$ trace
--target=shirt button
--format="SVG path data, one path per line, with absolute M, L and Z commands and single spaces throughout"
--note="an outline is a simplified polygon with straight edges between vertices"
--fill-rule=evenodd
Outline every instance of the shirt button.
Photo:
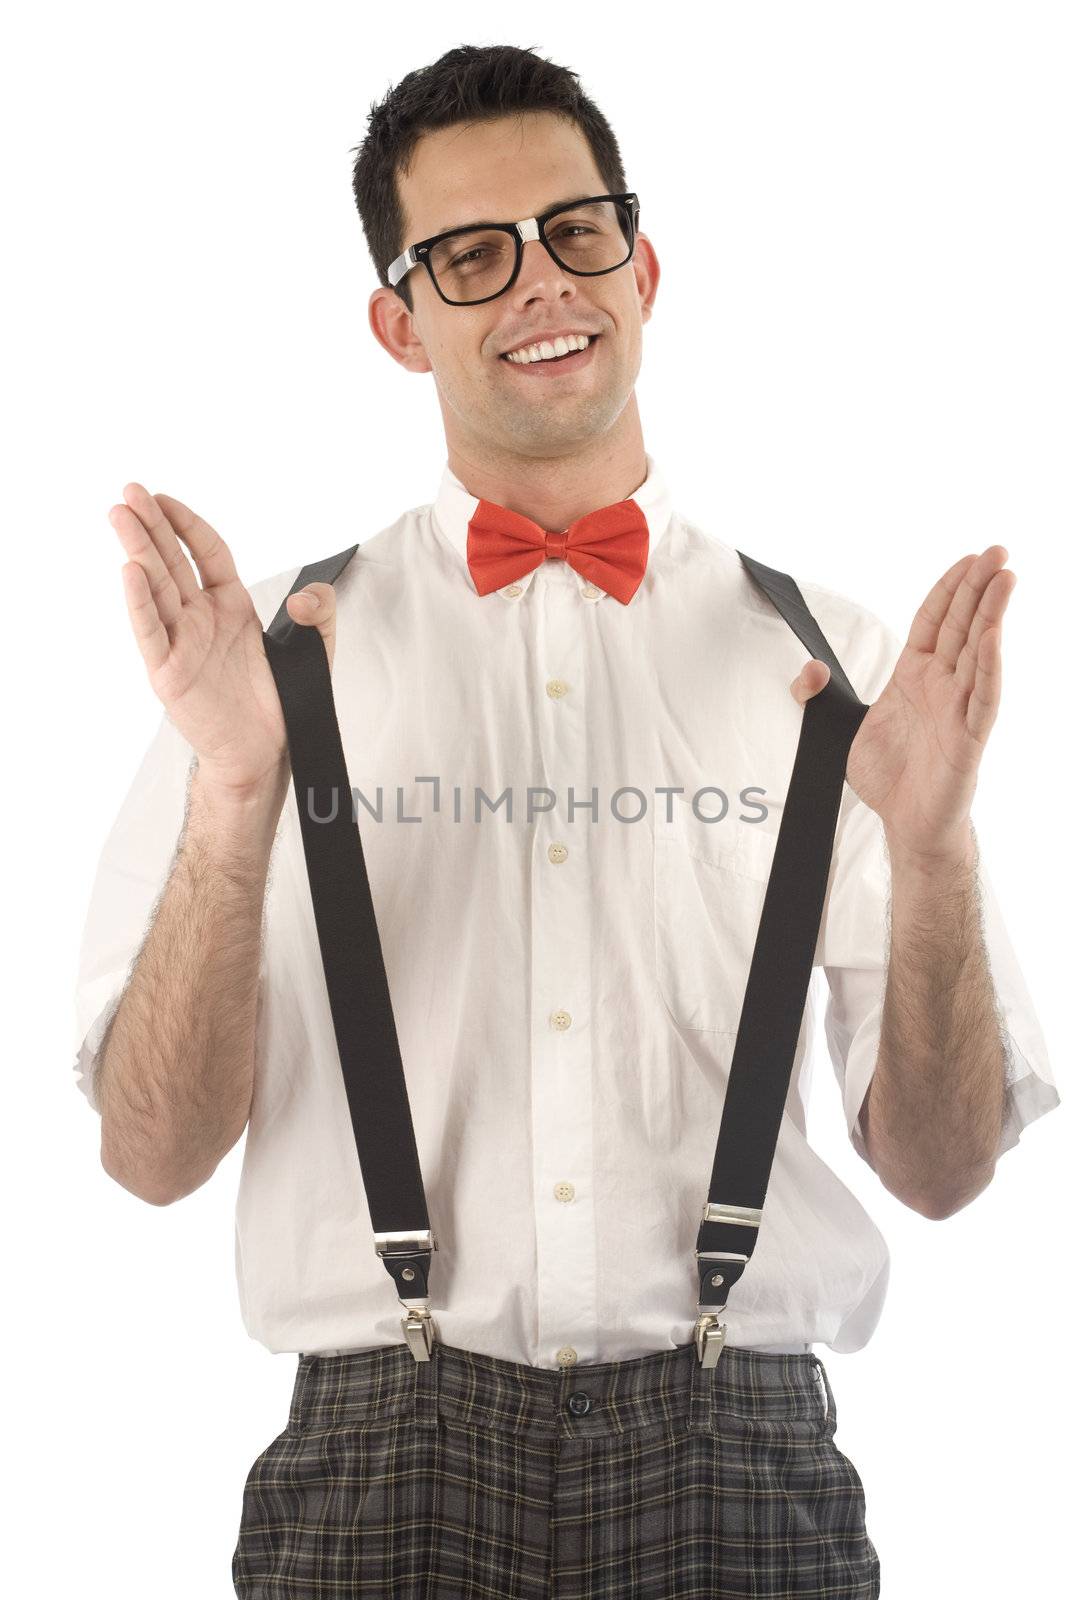
M 588 1394 L 583 1391 L 577 1391 L 568 1398 L 568 1408 L 574 1415 L 585 1415 L 591 1410 L 592 1402 Z
M 510 597 L 516 597 L 522 594 L 523 590 L 520 584 L 514 583 L 505 587 L 504 594 Z
M 564 1010 L 560 1010 L 552 1014 L 551 1023 L 552 1027 L 558 1031 L 566 1030 L 571 1024 L 572 1019 L 570 1014 Z
M 557 1200 L 564 1202 L 568 1202 L 573 1200 L 575 1196 L 575 1189 L 574 1185 L 567 1181 L 560 1181 L 554 1187 L 554 1193 Z
M 565 844 L 561 842 L 553 842 L 550 846 L 548 852 L 549 859 L 554 863 L 560 863 L 566 860 L 569 852 Z
M 564 681 L 557 678 L 553 678 L 546 683 L 546 691 L 550 697 L 557 699 L 561 698 L 569 692 L 569 685 Z
M 587 599 L 596 599 L 601 591 L 595 586 L 591 584 L 585 584 L 581 590 L 582 596 Z
M 555 1359 L 560 1366 L 569 1366 L 575 1364 L 577 1360 L 577 1354 L 573 1347 L 567 1346 L 557 1350 Z

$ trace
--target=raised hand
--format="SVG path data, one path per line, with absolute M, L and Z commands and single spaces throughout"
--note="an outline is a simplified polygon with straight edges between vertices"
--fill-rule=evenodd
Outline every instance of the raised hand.
M 289 782 L 288 747 L 282 710 L 262 641 L 262 625 L 249 593 L 240 580 L 230 550 L 216 530 L 180 501 L 166 494 L 152 494 L 133 481 L 124 487 L 124 503 L 113 506 L 107 515 L 129 558 L 122 571 L 127 610 L 151 685 L 176 727 L 198 754 L 200 771 L 213 785 L 238 798 Z M 332 671 L 336 629 L 335 594 L 330 584 L 314 583 L 286 601 L 293 621 L 320 629 Z M 317 607 L 306 597 L 308 592 L 318 597 Z
M 981 555 L 964 555 L 938 579 L 919 608 L 890 680 L 864 717 L 849 752 L 846 779 L 862 800 L 881 816 L 889 844 L 919 857 L 932 859 L 958 853 L 970 836 L 970 813 L 979 764 L 997 714 L 1001 688 L 1000 625 L 1017 577 L 1004 566 L 1009 554 L 1002 545 L 989 546 Z M 801 704 L 824 687 L 831 673 L 824 663 L 811 660 L 793 682 L 790 691 Z

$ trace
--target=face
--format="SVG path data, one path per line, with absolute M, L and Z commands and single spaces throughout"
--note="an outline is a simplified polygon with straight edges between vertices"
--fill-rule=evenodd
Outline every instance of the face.
M 649 240 L 639 231 L 632 260 L 618 270 L 598 276 L 578 277 L 557 265 L 539 240 L 525 244 L 519 276 L 505 293 L 481 305 L 457 306 L 443 302 L 421 263 L 408 274 L 413 311 L 390 289 L 377 289 L 370 299 L 370 320 L 377 339 L 410 372 L 433 372 L 449 445 L 465 457 L 559 456 L 608 435 L 634 400 L 633 389 L 640 368 L 643 324 L 650 317 L 660 271 Z M 582 132 L 552 113 L 537 112 L 435 131 L 419 140 L 410 172 L 398 180 L 407 223 L 403 246 L 466 222 L 522 220 L 575 196 L 603 194 L 605 187 Z M 507 361 L 502 352 L 568 330 L 597 335 L 579 359 L 554 373 L 549 362 L 525 366 Z

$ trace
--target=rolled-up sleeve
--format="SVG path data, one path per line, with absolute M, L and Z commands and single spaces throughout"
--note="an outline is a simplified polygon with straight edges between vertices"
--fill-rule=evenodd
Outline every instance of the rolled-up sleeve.
M 882 820 L 845 784 L 816 955 L 829 989 L 825 1015 L 825 1037 L 842 1100 L 847 1130 L 853 1146 L 868 1164 L 872 1165 L 857 1119 L 876 1067 L 890 949 L 891 873 Z M 982 858 L 979 839 L 977 877 L 982 928 L 1005 1053 L 1005 1110 L 998 1156 L 1018 1143 L 1023 1128 L 1061 1103 L 1045 1041 Z M 855 651 L 856 670 L 848 673 L 858 694 L 870 705 L 886 685 L 903 646 L 890 629 L 872 616 L 863 650 Z
M 95 1069 L 101 1046 L 168 879 L 184 821 L 192 748 L 164 713 L 118 812 L 100 854 L 83 928 L 74 996 L 74 1068 L 77 1084 L 98 1114 L 101 1110 L 95 1083 Z

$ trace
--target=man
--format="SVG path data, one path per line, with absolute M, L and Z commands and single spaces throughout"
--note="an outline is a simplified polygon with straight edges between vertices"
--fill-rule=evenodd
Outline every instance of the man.
M 236 1224 L 242 1312 L 251 1336 L 299 1359 L 288 1422 L 250 1469 L 232 1571 L 238 1595 L 878 1595 L 880 1575 L 857 1468 L 834 1444 L 835 1403 L 813 1343 L 854 1351 L 869 1340 L 886 1294 L 887 1250 L 869 1216 L 804 1139 L 804 1103 L 816 1020 L 809 992 L 757 1248 L 730 1301 L 729 1338 L 713 1369 L 695 1359 L 693 1248 L 803 705 L 829 677 L 756 590 L 731 547 L 682 518 L 644 444 L 634 387 L 660 275 L 610 129 L 569 72 L 520 49 L 461 47 L 403 80 L 373 112 L 355 168 L 355 193 L 380 282 L 368 306 L 374 337 L 408 371 L 434 375 L 449 452 L 436 498 L 366 539 L 339 579 L 288 597 L 299 567 L 244 588 L 223 538 L 180 501 L 132 482 L 113 512 L 133 633 L 166 714 L 107 843 L 89 912 L 78 995 L 79 1080 L 102 1117 L 102 1162 L 118 1183 L 160 1205 L 198 1188 L 247 1128 Z M 853 1145 L 901 1202 L 931 1218 L 947 1217 L 979 1193 L 1024 1126 L 1058 1103 L 1043 1040 L 977 851 L 969 808 L 1000 695 L 1000 625 L 1014 580 L 996 546 L 959 559 L 929 590 L 903 646 L 874 614 L 830 589 L 805 582 L 803 593 L 867 711 L 851 746 L 816 960 L 827 980 L 826 1036 Z M 360 826 L 437 1251 L 432 1289 L 436 1337 L 423 1360 L 398 1336 L 398 1295 L 372 1246 L 309 893 L 281 708 L 262 630 L 282 605 L 324 642 Z M 609 506 L 626 524 L 618 563 L 583 541 Z

